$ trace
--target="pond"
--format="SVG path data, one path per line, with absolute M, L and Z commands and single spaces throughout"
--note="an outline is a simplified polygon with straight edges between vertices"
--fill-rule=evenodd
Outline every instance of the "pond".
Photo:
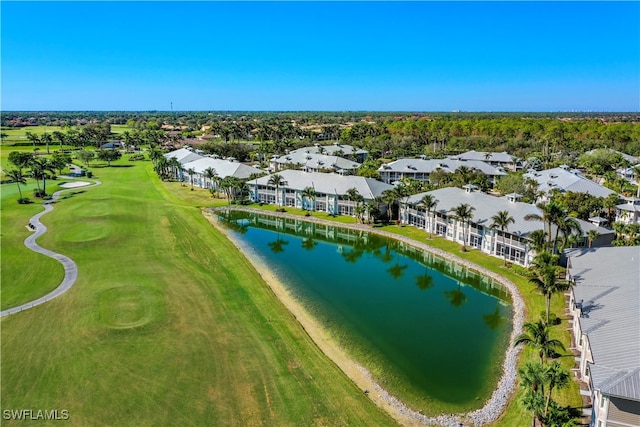
M 506 290 L 492 280 L 464 267 L 398 241 L 365 232 L 289 219 L 231 211 L 217 213 L 232 233 L 232 237 L 248 256 L 257 257 L 269 268 L 298 301 L 329 331 L 339 344 L 359 363 L 367 368 L 381 385 L 416 409 L 428 413 L 433 409 L 459 412 L 480 408 L 495 388 L 499 379 L 512 327 L 510 297 Z

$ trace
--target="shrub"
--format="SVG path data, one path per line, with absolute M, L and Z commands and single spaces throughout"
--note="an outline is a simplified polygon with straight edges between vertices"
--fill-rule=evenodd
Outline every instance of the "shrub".
M 33 196 L 37 198 L 42 198 L 46 196 L 46 192 L 44 190 L 40 189 L 33 189 Z
M 30 204 L 34 202 L 30 199 L 26 197 L 20 197 L 22 198 L 18 198 L 17 201 L 18 204 Z
M 92 171 L 86 171 L 86 175 L 88 178 L 92 178 L 93 174 Z

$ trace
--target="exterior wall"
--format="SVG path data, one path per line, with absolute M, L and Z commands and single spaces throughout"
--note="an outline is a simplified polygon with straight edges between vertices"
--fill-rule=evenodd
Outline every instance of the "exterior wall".
M 629 211 L 621 209 L 616 209 L 616 221 L 626 223 L 624 224 L 640 223 L 640 211 Z
M 302 197 L 302 191 L 283 187 L 278 188 L 277 195 L 275 187 L 266 185 L 259 185 L 256 193 L 256 183 L 249 183 L 249 196 L 252 201 L 257 202 L 273 204 L 280 206 L 286 206 L 315 211 L 322 211 L 330 214 L 354 216 L 356 203 L 352 201 L 342 199 L 342 195 L 333 194 L 317 193 L 315 199 L 311 200 Z M 368 199 L 364 199 L 364 204 L 372 201 Z M 387 210 L 382 209 L 382 214 Z
M 534 255 L 526 241 L 510 233 L 491 229 L 477 224 L 471 221 L 467 225 L 438 212 L 432 212 L 428 214 L 424 211 L 402 205 L 400 216 L 402 222 L 417 227 L 462 244 L 464 237 L 466 246 L 477 248 L 483 252 L 504 259 L 504 250 L 507 250 L 507 260 L 524 266 L 528 266 Z

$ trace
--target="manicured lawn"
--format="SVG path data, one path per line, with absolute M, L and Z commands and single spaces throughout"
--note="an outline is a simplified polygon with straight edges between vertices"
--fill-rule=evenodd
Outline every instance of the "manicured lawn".
M 34 198 L 32 190 L 36 188 L 34 179 L 29 179 L 28 184 L 20 186 L 24 196 L 30 198 L 34 203 L 20 206 L 16 201 L 18 197 L 18 190 L 16 184 L 5 184 L 0 187 L 0 224 L 2 231 L 0 242 L 0 253 L 2 261 L 2 285 L 0 289 L 0 309 L 10 308 L 37 298 L 52 290 L 59 285 L 63 277 L 63 268 L 57 261 L 29 250 L 25 247 L 23 242 L 32 232 L 26 227 L 30 217 L 42 211 L 42 200 Z M 47 181 L 47 192 L 51 194 L 59 189 L 55 181 Z
M 41 238 L 40 245 L 65 253 L 77 262 L 80 274 L 76 285 L 63 296 L 44 305 L 1 320 L 1 387 L 2 409 L 68 409 L 68 425 L 227 425 L 234 426 L 257 425 L 394 425 L 393 421 L 377 407 L 317 348 L 291 314 L 283 307 L 249 263 L 224 236 L 211 227 L 197 207 L 217 204 L 206 191 L 192 191 L 175 183 L 160 183 L 151 170 L 150 162 L 133 162 L 135 167 L 94 169 L 103 184 L 62 200 L 44 220 L 51 230 Z M 19 264 L 10 263 L 2 252 L 2 286 L 29 270 L 22 282 L 38 282 L 55 274 L 55 267 L 39 261 Z M 24 222 L 36 206 L 30 205 L 24 210 L 10 209 L 16 223 Z M 3 252 L 8 234 L 3 206 Z M 20 424 L 4 420 L 3 425 Z

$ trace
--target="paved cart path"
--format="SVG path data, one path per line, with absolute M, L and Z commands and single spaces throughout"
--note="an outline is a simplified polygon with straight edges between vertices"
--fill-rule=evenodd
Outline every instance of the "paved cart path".
M 44 211 L 33 216 L 28 222 L 35 226 L 34 233 L 27 237 L 24 242 L 25 246 L 33 251 L 47 256 L 57 260 L 64 266 L 64 277 L 59 286 L 49 293 L 39 298 L 12 308 L 0 311 L 0 317 L 20 312 L 44 303 L 62 294 L 71 288 L 75 284 L 78 274 L 77 264 L 69 257 L 41 247 L 35 241 L 47 231 L 47 227 L 40 222 L 40 218 L 44 215 L 53 210 L 53 205 L 58 199 L 62 193 L 80 188 L 86 188 L 100 185 L 102 181 L 95 181 L 93 184 L 80 186 L 69 186 L 69 188 L 55 192 L 50 200 L 43 203 Z M 74 179 L 70 177 L 62 176 L 59 178 L 70 179 Z

